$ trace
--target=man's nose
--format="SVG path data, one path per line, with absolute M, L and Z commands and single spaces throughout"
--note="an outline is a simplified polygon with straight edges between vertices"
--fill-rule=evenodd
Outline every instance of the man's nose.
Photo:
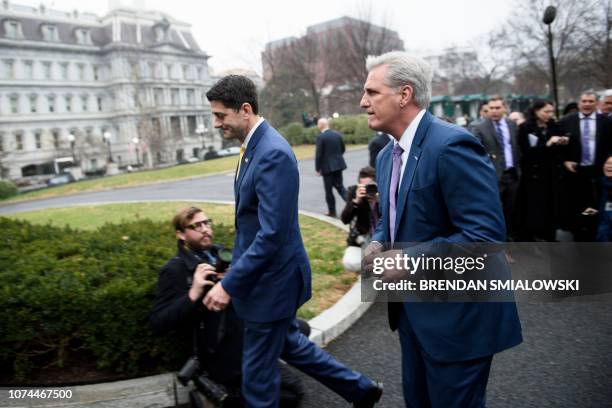
M 360 101 L 360 107 L 363 108 L 367 108 L 369 106 L 369 102 L 368 98 L 367 98 L 365 93 L 364 92 Z

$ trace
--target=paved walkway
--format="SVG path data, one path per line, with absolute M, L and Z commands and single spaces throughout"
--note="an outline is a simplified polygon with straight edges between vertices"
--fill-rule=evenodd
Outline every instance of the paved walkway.
M 488 389 L 488 407 L 612 407 L 612 295 L 599 296 L 601 303 L 528 303 L 518 304 L 523 327 L 524 343 L 495 357 Z M 400 352 L 397 336 L 388 330 L 385 304 L 376 304 L 351 328 L 328 346 L 328 350 L 341 361 L 385 383 L 385 392 L 380 407 L 403 407 L 401 388 Z M 200 179 L 72 196 L 0 207 L 0 214 L 89 202 L 106 202 L 130 200 L 171 199 L 197 199 L 232 200 L 232 175 L 218 175 Z M 322 180 L 314 175 L 313 160 L 300 162 L 301 180 L 300 209 L 322 213 L 326 211 Z M 305 378 L 308 394 L 302 406 L 308 408 L 347 407 L 346 402 L 309 378 Z M 346 186 L 355 182 L 358 169 L 367 162 L 367 150 L 359 150 L 345 154 L 350 168 L 344 173 Z M 338 201 L 338 212 L 342 202 Z

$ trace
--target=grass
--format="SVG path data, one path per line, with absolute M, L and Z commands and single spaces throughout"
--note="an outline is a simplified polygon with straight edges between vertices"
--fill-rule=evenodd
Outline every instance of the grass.
M 343 271 L 341 261 L 345 245 L 346 233 L 335 227 L 310 217 L 300 215 L 300 223 L 303 239 L 311 262 L 313 295 L 312 299 L 299 310 L 298 315 L 306 319 L 312 318 L 335 303 L 350 287 L 356 281 L 357 275 Z M 88 230 L 95 229 L 106 223 L 118 223 L 124 220 L 143 219 L 151 219 L 157 221 L 169 221 L 177 210 L 188 205 L 196 205 L 204 209 L 208 216 L 214 219 L 215 223 L 232 224 L 234 220 L 234 207 L 230 205 L 180 202 L 149 202 L 145 203 L 131 203 L 90 206 L 82 206 L 26 212 L 12 215 L 11 217 L 26 220 L 36 224 L 50 224 L 56 226 L 69 226 L 77 229 Z
M 234 171 L 238 160 L 237 155 L 218 159 L 154 170 L 146 170 L 132 173 L 81 181 L 61 186 L 24 193 L 8 199 L 0 201 L 4 203 L 11 203 L 29 200 L 55 197 L 87 192 L 107 190 L 118 188 L 129 187 L 191 178 L 220 173 L 227 171 Z M 298 160 L 314 158 L 315 150 L 315 145 L 303 145 L 292 147 Z M 349 151 L 363 146 L 363 145 L 349 146 Z

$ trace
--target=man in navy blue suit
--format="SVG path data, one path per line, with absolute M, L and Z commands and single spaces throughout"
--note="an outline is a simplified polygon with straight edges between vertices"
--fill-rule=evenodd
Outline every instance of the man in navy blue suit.
M 432 69 L 426 62 L 402 52 L 393 52 L 367 59 L 368 73 L 360 106 L 367 111 L 369 128 L 390 134 L 395 139 L 380 152 L 377 161 L 377 176 L 382 214 L 371 244 L 366 249 L 364 261 L 366 269 L 371 267 L 374 257 L 397 252 L 400 243 L 440 243 L 503 242 L 505 238 L 505 225 L 499 197 L 495 171 L 481 143 L 473 136 L 462 128 L 439 120 L 426 111 L 431 93 Z M 402 377 L 405 405 L 411 407 L 485 407 L 485 391 L 493 355 L 522 341 L 520 323 L 514 302 L 467 303 L 463 302 L 405 302 L 389 304 L 389 320 L 392 330 L 398 329 L 402 353 Z
M 222 281 L 212 288 L 202 301 L 209 310 L 218 311 L 224 309 L 231 300 L 235 310 L 245 325 L 242 373 L 242 391 L 247 407 L 278 407 L 280 379 L 277 361 L 280 358 L 316 379 L 358 407 L 372 407 L 380 398 L 383 386 L 373 382 L 362 374 L 346 368 L 300 333 L 296 319 L 296 310 L 311 297 L 311 274 L 308 257 L 304 248 L 298 223 L 298 207 L 299 177 L 296 159 L 287 141 L 259 115 L 256 89 L 252 81 L 243 76 L 231 75 L 221 79 L 207 93 L 214 118 L 214 127 L 223 129 L 224 137 L 237 139 L 243 144 L 234 184 L 236 213 L 235 217 L 236 235 L 231 268 Z

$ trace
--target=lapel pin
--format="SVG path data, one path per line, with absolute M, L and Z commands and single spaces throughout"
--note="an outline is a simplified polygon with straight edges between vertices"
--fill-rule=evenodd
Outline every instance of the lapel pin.
M 414 155 L 416 156 L 414 156 L 415 160 L 418 160 L 418 156 Z
M 250 158 L 245 158 L 245 163 L 248 163 L 249 159 Z

